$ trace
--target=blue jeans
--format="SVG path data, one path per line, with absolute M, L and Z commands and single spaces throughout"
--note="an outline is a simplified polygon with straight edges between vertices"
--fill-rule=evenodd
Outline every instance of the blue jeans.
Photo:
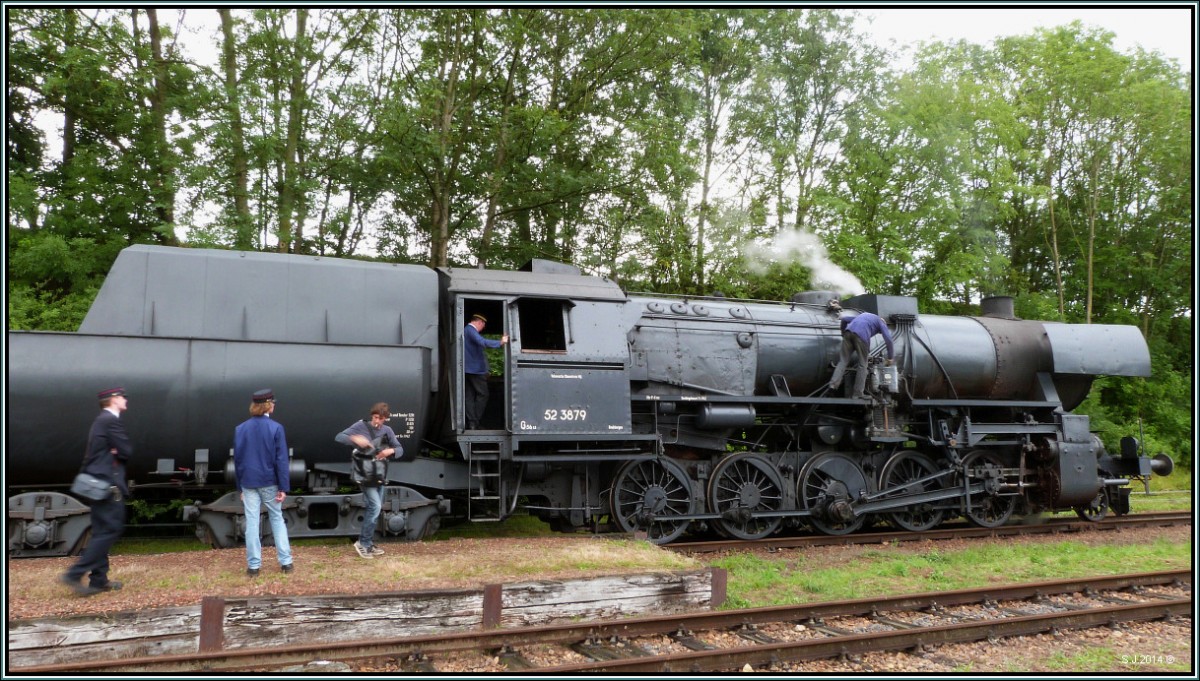
M 373 539 L 382 504 L 384 486 L 362 486 L 361 490 L 366 507 L 364 513 L 359 540 L 360 545 L 368 548 L 373 546 Z
M 292 564 L 292 556 L 288 539 L 287 531 L 282 512 L 282 503 L 274 501 L 278 490 L 277 485 L 258 488 L 247 488 L 242 490 L 243 503 L 245 511 L 246 525 L 245 541 L 248 567 L 253 570 L 261 567 L 260 515 L 262 506 L 266 506 L 279 564 L 283 566 Z

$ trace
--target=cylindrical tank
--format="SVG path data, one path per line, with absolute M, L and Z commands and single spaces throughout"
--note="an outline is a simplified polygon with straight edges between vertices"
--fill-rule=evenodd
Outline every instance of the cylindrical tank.
M 1040 322 L 995 318 L 922 315 L 911 327 L 891 329 L 903 345 L 896 350 L 903 371 L 911 375 L 910 393 L 917 398 L 1031 399 L 1035 397 L 1036 373 L 1052 371 L 1052 355 Z
M 840 323 L 837 314 L 824 308 L 825 299 L 821 305 L 768 306 L 760 305 L 751 308 L 756 324 L 755 334 L 759 350 L 756 371 L 756 390 L 761 394 L 770 394 L 772 375 L 784 375 L 791 394 L 797 396 L 810 394 L 822 388 L 831 376 L 841 342 Z
M 373 402 L 387 401 L 394 415 L 390 423 L 408 452 L 416 450 L 426 429 L 430 402 L 429 349 L 423 347 L 261 342 L 10 331 L 7 336 L 9 357 L 6 450 L 6 480 L 11 487 L 30 487 L 69 483 L 81 462 L 90 425 L 99 411 L 96 391 L 120 385 L 129 392 L 129 406 L 122 418 L 134 444 L 134 456 L 126 468 L 129 478 L 139 484 L 167 481 L 167 477 L 155 474 L 159 459 L 171 459 L 171 468 L 192 468 L 196 449 L 209 449 L 209 484 L 222 484 L 224 464 L 232 447 L 234 427 L 248 418 L 252 392 L 271 387 L 278 401 L 274 417 L 284 426 L 289 448 L 308 464 L 346 461 L 347 448 L 334 442 L 335 435 L 358 419 L 366 417 Z
M 81 462 L 89 428 L 99 408 L 94 394 L 99 390 L 120 385 L 129 391 L 129 410 L 123 417 L 136 450 L 126 472 L 138 484 L 168 481 L 159 471 L 194 467 L 197 449 L 208 449 L 208 484 L 221 485 L 236 425 L 249 417 L 250 394 L 270 387 L 278 398 L 274 417 L 284 426 L 289 448 L 308 464 L 346 461 L 347 451 L 332 438 L 383 400 L 395 415 L 390 423 L 408 451 L 416 451 L 428 425 L 433 376 L 437 370 L 437 277 L 429 268 L 299 255 L 166 247 L 131 246 L 120 253 L 78 333 L 9 332 L 8 341 L 6 468 L 9 485 L 32 487 L 69 483 Z

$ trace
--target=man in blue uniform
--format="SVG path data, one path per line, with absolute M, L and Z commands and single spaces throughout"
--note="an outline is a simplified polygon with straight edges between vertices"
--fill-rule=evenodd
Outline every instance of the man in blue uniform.
M 120 492 L 100 501 L 83 500 L 90 508 L 92 536 L 78 560 L 60 577 L 60 581 L 73 589 L 78 595 L 87 596 L 122 588 L 122 582 L 109 580 L 109 551 L 123 532 L 125 519 L 125 498 L 128 494 L 124 465 L 132 455 L 132 445 L 119 415 L 127 409 L 127 397 L 124 388 L 112 388 L 97 393 L 101 411 L 93 423 L 88 436 L 87 453 L 81 470 L 107 481 Z M 86 587 L 81 580 L 90 573 L 89 583 Z
M 483 338 L 481 334 L 488 320 L 482 315 L 476 313 L 464 329 L 464 365 L 465 381 L 464 394 L 466 425 L 466 430 L 475 430 L 479 427 L 489 396 L 487 381 L 489 367 L 484 348 L 497 348 L 507 343 L 508 337 L 505 333 L 498 341 Z
M 287 532 L 282 513 L 282 504 L 290 487 L 288 450 L 283 427 L 271 419 L 275 406 L 273 391 L 266 389 L 253 393 L 250 408 L 251 418 L 236 427 L 234 457 L 236 482 L 242 498 L 245 514 L 245 542 L 249 577 L 258 576 L 261 564 L 260 514 L 262 506 L 266 506 L 278 561 L 284 573 L 292 572 L 293 564 Z
M 885 340 L 889 366 L 894 360 L 893 340 L 886 324 L 879 316 L 868 312 L 862 312 L 848 322 L 844 317 L 841 321 L 843 336 L 838 363 L 829 385 L 830 390 L 838 389 L 850 360 L 851 352 L 857 355 L 856 375 L 854 389 L 852 396 L 859 399 L 867 399 L 865 391 L 870 343 L 871 338 L 878 334 Z

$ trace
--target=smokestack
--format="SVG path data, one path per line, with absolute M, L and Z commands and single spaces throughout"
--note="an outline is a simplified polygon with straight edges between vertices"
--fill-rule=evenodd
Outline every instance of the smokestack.
M 987 317 L 993 317 L 1009 319 L 1015 319 L 1014 306 L 1014 302 L 1012 296 L 994 296 L 985 298 L 981 301 L 981 308 L 982 316 Z

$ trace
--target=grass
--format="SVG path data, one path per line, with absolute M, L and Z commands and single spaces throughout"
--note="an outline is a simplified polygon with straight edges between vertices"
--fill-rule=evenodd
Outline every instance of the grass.
M 1163 491 L 1191 491 L 1194 472 L 1178 465 L 1169 476 L 1159 476 L 1155 475 L 1151 477 L 1150 487 L 1152 492 Z M 1138 483 L 1133 483 L 1135 496 L 1141 492 L 1142 486 Z
M 1135 489 L 1130 498 L 1131 513 L 1177 511 L 1185 511 L 1193 509 L 1193 498 L 1191 490 L 1174 490 L 1153 492 L 1148 496 L 1140 489 Z
M 1192 545 L 1156 538 L 1141 544 L 1091 546 L 1073 541 L 1046 543 L 991 543 L 955 550 L 934 548 L 914 551 L 893 543 L 886 549 L 869 549 L 842 566 L 812 565 L 809 558 L 799 555 L 789 563 L 745 553 L 717 559 L 713 565 L 729 570 L 728 608 L 794 604 L 829 600 L 858 599 L 890 594 L 976 588 L 990 584 L 1063 579 L 1100 574 L 1119 574 L 1132 565 L 1143 571 L 1191 568 Z
M 467 539 L 517 537 L 558 536 L 562 535 L 550 529 L 549 524 L 535 517 L 528 515 L 514 515 L 503 521 L 480 523 L 465 521 L 449 526 L 444 526 L 429 539 L 434 541 L 461 538 Z
M 1053 653 L 1045 663 L 1048 668 L 1054 671 L 1068 671 L 1085 672 L 1108 671 L 1117 668 L 1118 657 L 1112 649 L 1105 647 L 1100 648 L 1092 648 L 1073 654 L 1067 654 L 1060 652 Z
M 211 547 L 192 537 L 163 538 L 159 537 L 122 537 L 113 548 L 110 553 L 114 555 L 144 555 L 193 551 L 202 551 Z M 326 537 L 324 538 L 306 538 L 290 539 L 289 543 L 294 546 L 331 546 L 344 547 L 350 539 L 345 537 Z
M 547 523 L 528 515 L 515 515 L 504 521 L 496 523 L 478 523 L 464 522 L 439 529 L 429 541 L 442 541 L 454 539 L 470 539 L 555 536 L 563 536 L 551 530 Z M 125 536 L 112 549 L 112 555 L 136 555 L 205 550 L 207 546 L 194 537 L 135 537 Z M 350 542 L 350 537 L 321 537 L 317 538 L 290 538 L 290 544 L 297 546 L 328 546 L 342 549 Z
M 1157 654 L 1146 656 L 1115 649 L 1109 646 L 1094 646 L 1072 653 L 1056 652 L 1043 662 L 1050 671 L 1079 673 L 1112 672 L 1135 672 L 1149 664 L 1153 664 L 1155 669 L 1178 672 L 1191 671 L 1187 657 L 1164 654 Z M 1024 671 L 1030 667 L 1021 660 L 1014 660 L 1009 671 Z

